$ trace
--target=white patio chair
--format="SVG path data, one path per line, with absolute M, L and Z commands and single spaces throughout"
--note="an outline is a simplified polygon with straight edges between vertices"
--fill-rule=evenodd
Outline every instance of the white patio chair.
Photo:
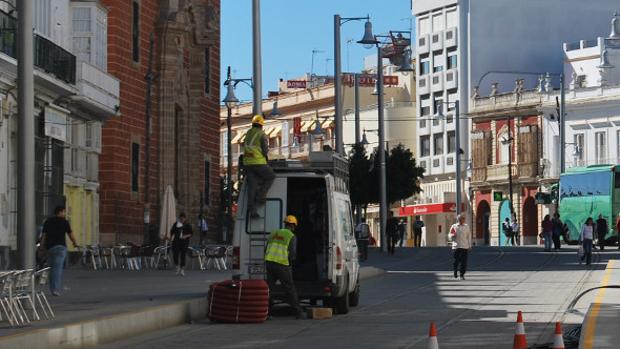
M 55 317 L 55 315 L 45 294 L 45 290 L 47 289 L 48 285 L 49 275 L 52 269 L 48 267 L 35 272 L 34 276 L 35 288 L 35 305 L 38 305 L 47 319 L 51 319 Z
M 18 309 L 22 311 L 24 317 L 27 323 L 32 322 L 28 316 L 24 306 L 23 301 L 27 301 L 27 304 L 32 308 L 32 320 L 41 320 L 36 310 L 33 294 L 33 283 L 34 269 L 28 269 L 16 273 L 15 277 L 13 299 Z
M 13 272 L 6 272 L 1 274 L 0 275 L 0 307 L 2 311 L 0 314 L 0 322 L 5 318 L 2 315 L 3 312 L 7 320 L 11 326 L 15 326 L 20 324 L 19 323 L 16 313 L 14 309 L 12 298 L 12 292 Z

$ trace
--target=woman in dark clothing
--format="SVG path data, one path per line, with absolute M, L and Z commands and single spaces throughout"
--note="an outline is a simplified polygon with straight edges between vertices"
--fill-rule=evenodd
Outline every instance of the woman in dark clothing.
M 176 274 L 183 276 L 185 275 L 184 270 L 187 250 L 189 245 L 189 241 L 192 235 L 192 227 L 187 221 L 185 213 L 181 213 L 179 216 L 178 221 L 172 225 L 170 232 L 170 240 L 172 241 L 173 259 L 176 266 Z
M 551 251 L 552 241 L 553 229 L 553 225 L 549 215 L 545 215 L 545 216 L 542 223 L 542 231 L 541 236 L 544 240 L 544 249 L 547 253 Z

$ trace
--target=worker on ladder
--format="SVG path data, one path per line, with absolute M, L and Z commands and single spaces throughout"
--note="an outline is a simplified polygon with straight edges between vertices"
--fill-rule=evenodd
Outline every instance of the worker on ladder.
M 272 295 L 277 281 L 279 280 L 286 292 L 288 297 L 288 303 L 293 307 L 296 312 L 296 317 L 299 319 L 304 318 L 304 314 L 298 300 L 296 289 L 294 284 L 291 265 L 296 256 L 296 240 L 294 232 L 298 224 L 296 217 L 292 215 L 288 215 L 284 221 L 285 228 L 273 231 L 268 238 L 265 256 L 267 279 L 270 291 L 270 307 L 269 312 L 272 313 L 273 302 Z
M 243 165 L 248 184 L 248 211 L 251 218 L 259 218 L 257 207 L 265 203 L 267 193 L 275 178 L 275 173 L 268 164 L 268 156 L 269 146 L 268 139 L 263 130 L 265 119 L 260 115 L 255 115 L 252 120 L 252 127 L 247 133 L 244 142 L 243 161 Z

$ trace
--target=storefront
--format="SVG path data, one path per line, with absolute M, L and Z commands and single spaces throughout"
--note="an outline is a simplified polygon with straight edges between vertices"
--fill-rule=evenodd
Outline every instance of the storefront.
M 401 217 L 412 217 L 412 222 L 416 216 L 420 216 L 425 225 L 423 229 L 422 242 L 422 246 L 446 246 L 448 241 L 448 231 L 450 226 L 455 222 L 456 205 L 453 201 L 448 203 L 438 203 L 411 205 L 400 207 L 398 214 Z

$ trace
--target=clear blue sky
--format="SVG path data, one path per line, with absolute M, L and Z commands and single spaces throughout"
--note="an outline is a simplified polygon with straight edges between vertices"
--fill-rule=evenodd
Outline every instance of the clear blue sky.
M 277 90 L 277 83 L 280 78 L 291 79 L 310 71 L 312 63 L 312 50 L 325 51 L 315 55 L 314 74 L 333 74 L 333 14 L 339 14 L 343 17 L 363 17 L 370 13 L 374 34 L 385 33 L 390 30 L 409 30 L 411 15 L 411 0 L 261 0 L 263 84 L 263 95 L 266 96 L 268 90 Z M 222 82 L 226 79 L 226 67 L 231 65 L 234 78 L 250 78 L 252 74 L 252 63 L 251 0 L 222 0 L 221 21 L 221 60 Z M 364 23 L 352 21 L 343 25 L 341 34 L 342 46 L 342 71 L 359 71 L 363 65 L 363 58 L 374 53 L 374 50 L 367 50 L 357 43 L 347 44 L 347 39 L 360 40 L 363 34 Z M 251 100 L 252 93 L 249 87 L 239 84 L 235 93 L 240 100 Z M 347 50 L 350 56 L 347 60 Z

